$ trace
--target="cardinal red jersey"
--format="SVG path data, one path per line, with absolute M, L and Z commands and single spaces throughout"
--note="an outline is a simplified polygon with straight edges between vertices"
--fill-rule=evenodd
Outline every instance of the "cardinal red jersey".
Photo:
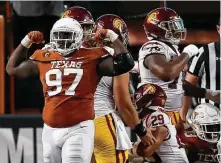
M 43 119 L 46 124 L 52 127 L 69 127 L 79 123 L 86 120 L 90 120 L 94 118 L 94 111 L 93 107 L 94 103 L 94 93 L 100 78 L 96 71 L 96 67 L 98 62 L 101 57 L 107 54 L 106 50 L 102 48 L 98 48 L 88 49 L 83 48 L 73 53 L 71 57 L 63 57 L 58 53 L 53 51 L 41 50 L 37 50 L 30 58 L 37 62 L 40 74 L 40 79 L 42 83 L 45 100 L 45 104 L 43 112 Z
M 216 157 L 216 155 L 218 152 L 218 150 L 216 144 L 209 143 L 197 137 L 197 136 L 193 131 L 189 130 L 179 134 L 179 136 L 182 142 L 186 147 L 188 151 L 188 158 L 190 163 L 218 163 L 218 161 Z

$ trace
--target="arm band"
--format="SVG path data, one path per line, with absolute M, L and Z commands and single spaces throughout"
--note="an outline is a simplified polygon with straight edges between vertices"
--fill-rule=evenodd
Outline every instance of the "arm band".
M 205 98 L 206 90 L 206 89 L 198 87 L 192 84 L 185 80 L 183 84 L 183 90 L 185 91 L 184 95 L 187 96 L 202 98 Z
M 113 61 L 114 75 L 117 76 L 115 75 L 120 75 L 130 71 L 134 66 L 135 64 L 133 59 L 130 53 L 122 53 L 124 54 L 119 54 L 115 56 L 114 55 Z
M 145 127 L 144 127 L 142 122 L 140 122 L 140 123 L 136 125 L 134 129 L 132 131 L 136 133 L 139 137 L 142 137 L 146 135 L 147 131 Z

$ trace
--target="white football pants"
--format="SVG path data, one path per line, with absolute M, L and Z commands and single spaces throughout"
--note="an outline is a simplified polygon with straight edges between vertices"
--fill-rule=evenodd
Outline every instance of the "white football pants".
M 43 149 L 43 153 L 44 163 L 90 163 L 94 147 L 94 123 L 92 120 L 88 120 L 80 123 L 74 126 L 66 128 L 54 128 L 47 126 L 49 125 L 44 124 L 42 136 Z

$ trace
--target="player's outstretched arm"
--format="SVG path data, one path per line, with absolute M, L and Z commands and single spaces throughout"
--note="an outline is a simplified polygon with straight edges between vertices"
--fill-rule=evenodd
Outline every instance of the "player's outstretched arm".
M 125 73 L 125 74 L 114 77 L 113 88 L 114 96 L 116 105 L 117 105 L 118 110 L 120 113 L 125 123 L 139 136 L 141 140 L 145 145 L 149 145 L 155 143 L 155 139 L 152 134 L 148 129 L 148 132 L 140 121 L 136 110 L 132 103 L 129 90 L 129 73 Z
M 30 60 L 26 60 L 27 54 L 28 51 L 32 44 L 32 43 L 36 43 L 38 44 L 43 42 L 43 36 L 41 32 L 37 31 L 31 31 L 33 32 L 29 32 L 21 42 L 21 43 L 13 52 L 10 57 L 8 62 L 6 66 L 6 70 L 9 75 L 21 78 L 23 78 L 27 77 L 31 75 L 36 75 L 40 72 L 38 72 L 38 67 L 36 63 Z
M 118 37 L 118 36 L 114 31 L 107 29 L 103 29 L 98 31 L 97 31 L 95 35 L 95 38 L 100 39 L 109 38 L 113 45 L 113 46 L 115 53 L 113 57 L 111 56 L 102 58 L 98 64 L 97 69 L 99 74 L 103 76 L 115 76 L 123 74 L 130 71 L 134 66 L 134 61 L 131 55 L 123 44 Z
M 148 68 L 149 68 L 151 72 L 155 74 L 157 77 L 166 82 L 175 79 L 179 74 L 187 63 L 189 59 L 190 58 L 195 55 L 198 54 L 198 48 L 194 45 L 187 45 L 189 46 L 185 47 L 181 55 L 176 59 L 170 62 L 170 61 L 168 62 L 165 56 L 161 54 L 166 53 L 159 50 L 160 53 L 158 54 L 157 52 L 152 54 L 147 56 L 144 61 L 144 65 Z

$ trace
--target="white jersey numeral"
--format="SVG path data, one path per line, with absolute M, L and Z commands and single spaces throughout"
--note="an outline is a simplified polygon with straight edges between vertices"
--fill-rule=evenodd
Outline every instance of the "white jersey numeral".
M 49 96 L 53 96 L 60 93 L 62 90 L 62 74 L 61 70 L 57 69 L 52 69 L 47 72 L 45 76 L 46 83 L 48 86 L 52 86 L 57 88 L 54 90 L 49 90 L 47 91 Z M 67 68 L 65 68 L 64 71 L 63 75 L 66 76 L 70 74 L 76 74 L 76 76 L 74 80 L 73 81 L 72 85 L 66 90 L 65 91 L 65 95 L 75 95 L 75 90 L 79 83 L 83 75 L 83 69 Z M 55 75 L 55 79 L 53 80 L 50 79 L 51 75 Z

